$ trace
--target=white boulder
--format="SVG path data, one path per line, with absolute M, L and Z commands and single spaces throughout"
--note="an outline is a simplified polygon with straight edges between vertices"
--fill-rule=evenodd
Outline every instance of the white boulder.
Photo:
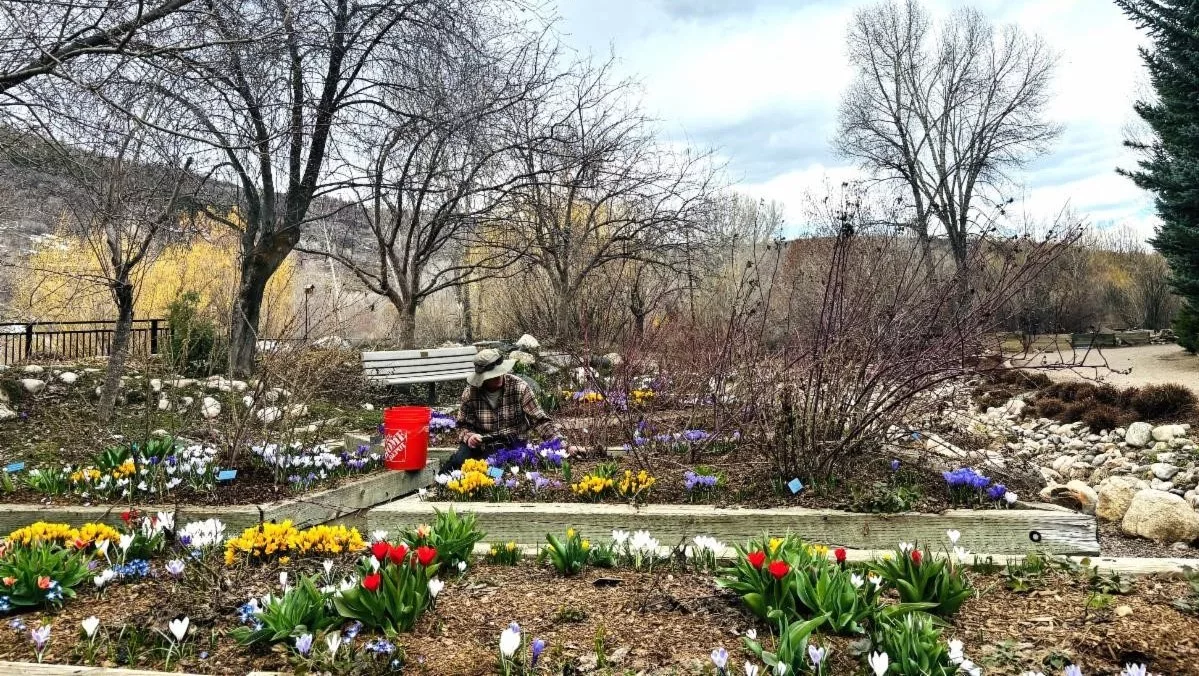
M 309 410 L 307 404 L 293 404 L 287 408 L 288 415 L 292 417 L 304 417 L 309 414 Z
M 21 386 L 28 392 L 32 394 L 36 394 L 44 390 L 46 385 L 45 381 L 37 379 L 27 378 L 20 380 Z
M 540 346 L 539 341 L 531 335 L 526 333 L 521 336 L 514 344 L 517 347 L 523 350 L 537 350 Z
M 0 421 L 7 421 L 19 417 L 19 414 L 8 407 L 8 406 L 0 402 Z
M 201 409 L 202 415 L 207 419 L 211 420 L 217 418 L 221 412 L 221 405 L 219 401 L 211 397 L 205 397 L 202 402 Z
M 23 366 L 22 371 L 23 373 L 31 375 L 36 375 L 41 374 L 46 370 L 42 366 L 34 364 Z
M 278 407 L 270 406 L 258 410 L 255 414 L 257 419 L 265 424 L 270 424 L 279 420 L 282 416 L 282 412 Z
M 375 407 L 370 403 L 363 403 L 361 406 L 362 409 L 368 411 L 373 411 Z
M 1151 539 L 1161 543 L 1190 542 L 1199 539 L 1199 514 L 1180 496 L 1159 490 L 1147 489 L 1136 493 L 1121 523 L 1122 530 L 1127 534 Z
M 158 410 L 163 411 L 168 411 L 171 409 L 171 405 L 169 399 L 165 397 L 158 398 L 157 406 Z
M 508 354 L 510 359 L 514 359 L 518 363 L 523 365 L 530 366 L 536 363 L 536 357 L 533 355 L 527 352 L 519 350 L 515 350 Z
M 149 380 L 149 384 L 152 391 L 156 393 L 162 391 L 163 383 L 161 379 L 154 378 Z
M 1153 427 L 1147 423 L 1143 422 L 1134 422 L 1128 429 L 1125 438 L 1126 443 L 1130 446 L 1140 448 L 1144 447 L 1149 445 L 1152 438 Z
M 1149 485 L 1145 481 L 1129 476 L 1116 475 L 1106 478 L 1099 484 L 1097 492 L 1098 497 L 1095 511 L 1095 515 L 1100 519 L 1117 523 L 1123 519 L 1134 497 L 1138 492 L 1148 489 Z
M 73 372 L 67 371 L 58 374 L 58 379 L 62 382 L 68 384 L 73 384 L 79 379 L 79 375 Z

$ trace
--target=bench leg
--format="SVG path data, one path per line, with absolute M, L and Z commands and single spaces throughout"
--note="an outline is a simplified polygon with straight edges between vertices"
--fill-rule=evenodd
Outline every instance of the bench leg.
M 427 384 L 428 402 L 430 406 L 435 406 L 437 403 L 437 396 L 436 383 L 431 382 Z

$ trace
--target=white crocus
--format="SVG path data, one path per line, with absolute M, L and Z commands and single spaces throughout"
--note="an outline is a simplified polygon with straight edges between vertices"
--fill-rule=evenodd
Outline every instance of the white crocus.
M 881 588 L 883 582 L 881 577 L 872 573 L 867 575 L 866 581 L 876 588 Z
M 435 577 L 429 580 L 427 584 L 429 592 L 432 597 L 436 598 L 444 587 L 444 583 Z
M 774 669 L 776 676 L 785 676 L 788 671 L 788 667 L 786 663 L 782 662 L 777 662 Z
M 970 676 L 982 676 L 982 669 L 971 661 L 967 659 L 963 659 L 959 666 L 959 671 Z
M 946 531 L 946 534 L 951 543 L 955 545 L 957 544 L 960 538 L 961 534 L 958 530 L 951 529 Z
M 750 628 L 745 631 L 745 637 L 756 642 L 757 638 L 757 633 L 755 629 Z
M 326 577 L 330 575 L 334 566 L 334 561 L 327 559 L 322 562 Z
M 334 658 L 336 655 L 342 642 L 342 638 L 340 632 L 334 632 L 326 635 L 325 639 L 328 649 L 330 658 Z
M 759 667 L 747 661 L 744 665 L 745 676 L 759 676 Z
M 1018 498 L 1017 494 L 1008 490 L 1003 496 L 1005 501 L 1009 506 L 1017 502 Z
M 967 561 L 970 554 L 967 550 L 961 547 L 955 547 L 953 549 L 953 554 L 955 561 L 959 564 L 965 564 Z
M 386 541 L 388 536 L 388 531 L 384 530 L 376 530 L 371 532 L 369 538 L 371 542 L 375 542 Z
M 513 623 L 500 634 L 499 646 L 501 653 L 504 658 L 512 658 L 515 653 L 520 646 L 521 638 L 519 627 Z
M 618 547 L 623 547 L 629 539 L 630 535 L 629 531 L 616 530 L 612 530 L 612 537 L 614 545 Z
M 281 571 L 279 574 L 279 581 L 281 589 L 286 592 L 288 588 L 288 571 Z
M 898 546 L 901 552 L 908 555 L 914 548 L 914 544 L 905 542 L 900 542 Z
M 883 676 L 887 671 L 889 667 L 889 656 L 884 652 L 877 652 L 871 654 L 868 658 L 868 663 L 876 676 Z
M 189 618 L 185 616 L 180 620 L 171 620 L 169 623 L 169 629 L 171 633 L 177 641 L 181 642 L 187 633 L 190 623 Z
M 963 647 L 965 646 L 961 640 L 954 639 L 948 641 L 948 658 L 952 664 L 960 664 L 964 658 Z
M 93 615 L 81 621 L 81 625 L 87 638 L 91 639 L 95 634 L 100 624 L 99 618 Z
M 865 582 L 862 576 L 855 573 L 850 573 L 850 581 L 852 585 L 856 588 L 860 588 Z
M 134 540 L 134 536 L 130 534 L 124 534 L 126 535 L 121 535 L 119 540 L 118 545 L 122 552 L 127 552 Z

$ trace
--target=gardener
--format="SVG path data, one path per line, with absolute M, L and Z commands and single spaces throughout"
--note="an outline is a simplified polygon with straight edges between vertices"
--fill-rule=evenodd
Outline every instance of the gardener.
M 496 349 L 483 349 L 474 357 L 474 372 L 466 378 L 468 386 L 463 392 L 457 420 L 461 442 L 458 450 L 444 465 L 445 473 L 459 469 L 468 458 L 482 459 L 499 448 L 517 445 L 525 440 L 531 430 L 546 438 L 561 436 L 559 426 L 552 421 L 539 404 L 531 387 L 522 379 L 510 373 L 515 363 L 514 359 L 505 359 Z

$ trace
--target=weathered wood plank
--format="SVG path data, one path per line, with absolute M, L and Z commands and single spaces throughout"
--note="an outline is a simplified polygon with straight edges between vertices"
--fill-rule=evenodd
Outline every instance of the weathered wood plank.
M 164 676 L 169 673 L 175 676 L 199 676 L 176 672 L 167 672 L 69 665 L 28 663 L 0 661 L 0 674 L 15 676 Z M 261 676 L 267 676 L 276 672 L 252 672 Z
M 219 518 L 231 533 L 265 521 L 290 519 L 300 528 L 329 521 L 415 492 L 432 484 L 439 462 L 433 458 L 420 472 L 380 472 L 333 488 L 315 492 L 305 496 L 255 505 L 213 506 L 169 505 L 136 505 L 137 510 L 175 512 L 177 522 Z M 120 523 L 120 514 L 127 506 L 95 506 L 12 504 L 0 506 L 0 535 L 37 521 L 67 523 L 73 525 L 96 521 L 113 524 Z
M 469 503 L 425 502 L 409 497 L 367 511 L 367 528 L 391 530 L 427 520 L 435 508 L 475 512 L 490 541 L 514 541 L 522 545 L 540 545 L 546 532 L 560 532 L 571 526 L 600 538 L 614 529 L 647 529 L 664 544 L 671 545 L 700 534 L 711 535 L 726 543 L 739 543 L 764 533 L 779 534 L 790 532 L 811 541 L 858 549 L 889 549 L 901 541 L 927 543 L 939 546 L 946 542 L 945 531 L 952 528 L 961 532 L 961 545 L 971 551 L 983 551 L 1001 555 L 1018 555 L 1033 550 L 1054 554 L 1099 554 L 1095 518 L 1082 514 L 1035 510 L 950 510 L 942 514 L 864 514 L 801 508 L 755 509 L 722 508 L 699 505 L 623 505 L 560 503 Z

